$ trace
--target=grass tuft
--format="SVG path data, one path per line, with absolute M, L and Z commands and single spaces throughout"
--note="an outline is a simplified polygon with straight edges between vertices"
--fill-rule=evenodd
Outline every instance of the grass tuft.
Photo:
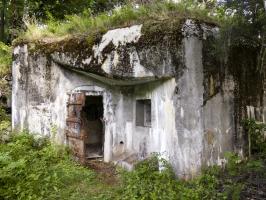
M 55 40 L 73 35 L 96 35 L 96 33 L 101 32 L 102 33 L 108 30 L 116 28 L 129 26 L 134 24 L 138 24 L 153 20 L 156 21 L 161 21 L 169 19 L 179 19 L 190 18 L 199 20 L 211 23 L 218 23 L 219 19 L 213 16 L 209 16 L 209 12 L 207 9 L 195 6 L 189 6 L 185 3 L 181 3 L 177 4 L 172 2 L 160 2 L 151 4 L 143 5 L 137 8 L 132 5 L 127 5 L 119 9 L 115 9 L 111 11 L 98 14 L 97 16 L 92 16 L 88 14 L 66 16 L 66 20 L 62 21 L 55 21 L 53 18 L 46 22 L 46 25 L 40 25 L 32 20 L 27 23 L 28 30 L 19 37 L 17 41 L 25 41 L 32 42 L 46 38 L 55 39 Z

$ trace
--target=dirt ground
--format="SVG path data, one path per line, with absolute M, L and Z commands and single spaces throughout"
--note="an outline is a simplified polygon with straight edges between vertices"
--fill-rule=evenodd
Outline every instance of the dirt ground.
M 106 163 L 104 162 L 100 159 L 90 159 L 92 160 L 87 160 L 86 165 L 89 168 L 96 172 L 97 175 L 99 179 L 103 182 L 108 185 L 114 185 L 119 184 L 119 179 L 117 171 L 115 165 L 110 163 Z

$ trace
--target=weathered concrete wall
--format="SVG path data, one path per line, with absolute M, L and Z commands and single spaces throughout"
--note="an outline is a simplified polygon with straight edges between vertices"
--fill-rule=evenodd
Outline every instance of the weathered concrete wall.
M 27 46 L 17 47 L 14 52 L 16 59 L 13 64 L 13 111 L 12 124 L 14 129 L 27 129 L 34 133 L 51 136 L 53 129 L 57 129 L 56 140 L 61 143 L 65 143 L 65 133 L 67 110 L 67 94 L 81 90 L 87 90 L 89 95 L 98 94 L 102 94 L 104 98 L 105 139 L 105 160 L 110 161 L 112 157 L 126 152 L 131 153 L 139 153 L 146 156 L 151 152 L 155 152 L 157 148 L 153 148 L 150 150 L 145 149 L 146 141 L 141 138 L 146 136 L 142 131 L 136 132 L 140 137 L 135 135 L 135 101 L 138 97 L 135 94 L 134 90 L 124 91 L 119 88 L 107 86 L 101 83 L 92 81 L 86 77 L 73 72 L 61 67 L 54 63 L 50 63 L 43 55 L 28 56 Z M 168 85 L 173 83 L 174 79 L 169 81 L 146 85 L 147 89 L 143 89 L 136 88 L 137 93 L 141 92 L 146 95 L 149 89 L 153 94 L 153 96 L 159 99 L 152 98 L 154 102 L 160 101 L 161 94 Z M 175 118 L 174 113 L 168 113 L 159 112 L 155 110 L 157 106 L 153 106 L 153 113 L 158 113 L 151 124 L 157 124 L 160 119 Z M 120 141 L 124 143 L 121 147 Z M 151 128 L 142 128 L 148 130 Z
M 12 123 L 13 128 L 18 130 L 27 129 L 32 132 L 52 136 L 52 130 L 56 130 L 56 140 L 60 143 L 67 143 L 65 135 L 68 93 L 84 91 L 89 95 L 103 95 L 105 130 L 104 158 L 106 162 L 122 159 L 133 154 L 139 159 L 146 158 L 151 152 L 158 152 L 172 164 L 177 175 L 181 177 L 190 177 L 197 174 L 203 165 L 219 164 L 223 163 L 223 152 L 234 149 L 234 137 L 236 128 L 234 96 L 235 86 L 235 81 L 231 75 L 225 72 L 224 66 L 220 66 L 216 58 L 206 49 L 210 47 L 208 41 L 214 38 L 217 33 L 217 28 L 204 24 L 200 24 L 188 19 L 172 36 L 166 34 L 158 40 L 153 39 L 156 35 L 150 34 L 151 40 L 145 41 L 142 24 L 126 28 L 113 30 L 104 34 L 99 43 L 93 45 L 92 50 L 87 50 L 82 54 L 75 51 L 71 52 L 57 49 L 49 53 L 40 51 L 30 52 L 28 43 L 18 46 L 14 49 L 12 108 L 13 106 Z M 151 127 L 144 127 L 136 126 L 136 99 L 151 99 Z

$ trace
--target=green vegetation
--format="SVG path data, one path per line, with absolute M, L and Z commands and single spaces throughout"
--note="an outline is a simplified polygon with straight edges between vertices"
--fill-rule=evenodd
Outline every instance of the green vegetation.
M 9 139 L 9 135 L 11 130 L 11 127 L 10 116 L 7 115 L 5 110 L 1 108 L 3 107 L 0 104 L 0 143 L 3 142 L 7 141 Z
M 227 11 L 227 15 L 229 16 L 223 26 L 221 33 L 222 39 L 220 40 L 224 41 L 224 46 L 226 46 L 228 51 L 235 49 L 238 53 L 237 54 L 241 59 L 242 62 L 244 57 L 242 54 L 246 50 L 255 52 L 254 56 L 256 57 L 255 62 L 253 65 L 257 75 L 260 74 L 265 77 L 266 67 L 265 59 L 266 55 L 266 2 L 265 7 L 262 0 L 258 1 L 246 0 L 238 1 L 240 0 L 233 0 L 231 1 L 225 1 L 224 11 Z M 239 69 L 248 67 L 243 65 Z M 236 58 L 231 59 L 236 61 Z
M 0 42 L 0 77 L 2 77 L 7 74 L 10 73 L 11 70 L 10 69 L 12 58 L 11 47 L 8 47 L 10 46 L 3 44 L 5 43 Z
M 68 150 L 52 143 L 46 138 L 37 138 L 27 133 L 12 134 L 9 139 L 0 142 L 0 199 L 61 199 L 91 199 L 112 200 L 110 199 L 125 200 L 158 200 L 162 199 L 177 200 L 188 200 L 233 199 L 235 200 L 250 196 L 250 190 L 254 189 L 253 193 L 265 190 L 264 186 L 254 188 L 254 181 L 260 182 L 266 178 L 266 162 L 261 158 L 251 158 L 248 160 L 242 160 L 234 154 L 228 152 L 226 155 L 228 162 L 224 167 L 210 167 L 203 171 L 202 175 L 190 181 L 181 180 L 176 178 L 169 164 L 158 156 L 154 156 L 137 164 L 135 170 L 130 172 L 120 169 L 118 175 L 111 184 L 104 181 L 104 177 L 100 177 L 97 173 L 90 169 L 77 165 L 71 158 Z
M 223 167 L 213 166 L 203 170 L 202 175 L 192 180 L 188 181 L 175 179 L 175 177 L 170 166 L 165 161 L 161 160 L 160 161 L 163 165 L 164 170 L 160 172 L 158 170 L 158 161 L 155 157 L 141 163 L 136 166 L 136 170 L 132 172 L 126 172 L 123 176 L 123 185 L 122 189 L 123 199 L 143 199 L 147 200 L 151 199 L 154 200 L 161 199 L 200 200 L 204 199 L 208 200 L 215 199 L 219 200 L 222 199 L 231 199 L 235 200 L 250 197 L 254 194 L 258 197 L 257 193 L 265 194 L 265 186 L 262 181 L 266 178 L 266 165 L 265 161 L 262 157 L 252 158 L 248 160 L 242 160 L 235 154 L 229 152 L 226 154 L 227 164 Z M 255 181 L 263 185 L 253 186 Z
M 129 172 L 118 168 L 117 175 L 110 175 L 118 177 L 113 177 L 111 183 L 106 182 L 104 177 L 89 168 L 82 167 L 72 160 L 69 150 L 51 143 L 48 138 L 41 138 L 27 133 L 11 134 L 8 128 L 10 126 L 8 117 L 2 109 L 0 115 L 0 192 L 0 199 L 48 199 L 90 199 L 109 200 L 113 199 L 122 200 L 136 200 L 140 199 L 147 200 L 158 200 L 163 199 L 176 200 L 231 199 L 235 200 L 266 193 L 263 181 L 266 177 L 265 146 L 265 140 L 255 140 L 252 146 L 252 157 L 245 160 L 239 158 L 236 154 L 230 153 L 226 153 L 227 164 L 224 166 L 217 166 L 209 167 L 203 170 L 202 175 L 189 181 L 177 179 L 170 165 L 157 154 L 152 157 L 137 164 L 134 171 Z M 263 130 L 264 124 L 254 125 L 254 120 L 247 120 L 245 123 L 253 135 L 255 130 Z M 255 182 L 260 185 L 254 185 Z
M 99 188 L 107 190 L 101 182 L 96 179 L 96 174 L 90 170 L 80 166 L 70 159 L 68 152 L 62 147 L 56 146 L 44 138 L 35 139 L 32 135 L 25 133 L 11 136 L 8 142 L 0 144 L 0 199 L 83 199 L 91 199 L 97 196 L 99 192 Z
M 252 120 L 247 120 L 243 123 L 247 133 L 249 158 L 244 159 L 232 153 L 226 153 L 227 165 L 220 167 L 215 166 L 204 169 L 201 176 L 189 181 L 176 179 L 172 169 L 166 161 L 155 156 L 138 164 L 133 172 L 120 171 L 114 179 L 117 182 L 110 184 L 105 182 L 103 177 L 92 170 L 81 166 L 72 160 L 68 150 L 52 143 L 44 138 L 37 139 L 28 133 L 10 134 L 10 118 L 0 107 L 0 199 L 100 199 L 142 200 L 177 199 L 185 200 L 218 199 L 240 199 L 254 195 L 266 194 L 265 188 L 266 170 L 266 143 L 264 133 L 266 124 L 259 124 Z M 265 75 L 266 37 L 266 14 L 263 1 L 239 0 L 228 1 L 223 5 L 218 6 L 213 0 L 198 1 L 186 0 L 179 4 L 163 1 L 158 1 L 141 5 L 137 8 L 130 4 L 117 9 L 112 9 L 119 3 L 123 4 L 129 1 L 103 1 L 84 0 L 77 2 L 73 0 L 46 1 L 2 0 L 0 5 L 1 13 L 0 41 L 10 44 L 12 39 L 18 39 L 14 42 L 35 42 L 43 39 L 49 43 L 67 38 L 85 37 L 88 46 L 92 46 L 97 39 L 108 30 L 137 24 L 144 23 L 144 34 L 159 35 L 159 31 L 173 27 L 177 28 L 178 22 L 186 18 L 213 23 L 221 26 L 222 46 L 229 52 L 234 47 L 239 47 L 240 50 L 250 48 L 254 49 L 256 60 L 256 72 Z M 10 92 L 8 82 L 5 77 L 9 75 L 11 70 L 11 48 L 5 44 L 0 42 L 0 80 L 1 96 L 8 96 Z M 238 50 L 237 53 L 241 60 L 231 59 L 241 61 L 239 69 L 246 73 L 242 64 L 244 58 Z M 224 14 L 228 8 L 230 14 Z M 241 74 L 237 72 L 237 77 Z
M 264 196 L 266 191 L 265 188 L 265 183 L 264 181 L 266 177 L 266 163 L 264 158 L 259 156 L 252 157 L 245 160 L 240 158 L 240 157 L 233 153 L 228 152 L 225 156 L 228 161 L 224 169 L 220 175 L 219 181 L 222 190 L 226 195 L 227 199 L 233 199 L 254 198 L 263 199 L 263 194 Z
M 264 135 L 266 130 L 266 124 L 262 123 L 259 123 L 252 119 L 253 120 L 244 120 L 243 123 L 245 129 L 246 129 L 248 136 L 248 149 L 249 155 L 250 157 L 255 154 L 256 155 L 266 155 L 266 136 Z
M 112 10 L 111 14 L 107 12 L 102 13 L 96 16 L 84 13 L 83 15 L 76 15 L 66 16 L 66 20 L 62 21 L 52 20 L 47 21 L 46 26 L 41 28 L 38 24 L 29 22 L 27 25 L 28 27 L 27 31 L 19 38 L 27 41 L 32 41 L 37 40 L 43 38 L 56 38 L 71 35 L 73 34 L 78 35 L 94 35 L 98 33 L 98 32 L 102 33 L 114 28 L 128 26 L 133 24 L 146 23 L 151 20 L 156 21 L 163 21 L 169 19 L 178 19 L 191 18 L 204 21 L 211 23 L 217 23 L 219 18 L 220 17 L 212 17 L 208 15 L 209 11 L 204 8 L 196 7 L 181 3 L 177 4 L 170 2 L 160 2 L 152 4 L 144 5 L 137 8 L 131 5 L 125 6 L 119 9 Z
M 0 0 L 0 41 L 7 43 L 11 43 L 13 39 L 17 37 L 21 31 L 25 30 L 25 20 L 32 19 L 37 19 L 38 23 L 42 23 L 51 18 L 57 20 L 61 20 L 65 19 L 65 16 L 68 15 L 78 14 L 84 12 L 94 14 L 108 10 L 113 8 L 118 5 L 126 3 L 125 1 L 121 0 L 114 0 L 110 1 L 102 0 L 57 0 L 56 1 L 52 0 Z
M 211 169 L 207 170 L 199 177 L 193 180 L 188 181 L 176 179 L 172 169 L 166 161 L 162 159 L 158 159 L 156 156 L 151 158 L 142 162 L 137 165 L 135 170 L 131 172 L 124 172 L 123 177 L 123 185 L 122 189 L 123 199 L 132 200 L 144 199 L 145 200 L 158 200 L 162 199 L 169 200 L 179 199 L 183 200 L 196 199 L 200 200 L 205 199 L 223 199 L 224 194 L 218 191 L 219 182 L 217 177 L 219 169 Z M 158 168 L 159 163 L 163 171 L 159 171 Z
M 11 94 L 11 88 L 9 82 L 11 75 L 11 66 L 12 58 L 11 47 L 1 42 L 0 43 L 0 115 L 4 114 L 1 109 L 4 103 L 5 104 L 2 99 L 9 97 Z M 0 133 L 2 129 L 2 126 L 0 126 Z M 6 127 L 9 123 L 5 123 Z M 1 115 L 0 117 L 1 119 Z

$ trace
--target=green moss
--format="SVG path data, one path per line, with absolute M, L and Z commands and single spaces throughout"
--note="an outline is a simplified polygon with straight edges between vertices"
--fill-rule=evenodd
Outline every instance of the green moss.
M 143 24 L 142 32 L 142 36 L 140 40 L 140 42 L 144 45 L 151 45 L 159 43 L 165 39 L 167 37 L 172 40 L 177 41 L 181 38 L 181 27 L 184 21 L 184 19 L 165 19 L 167 20 L 157 21 L 147 21 L 149 22 Z

